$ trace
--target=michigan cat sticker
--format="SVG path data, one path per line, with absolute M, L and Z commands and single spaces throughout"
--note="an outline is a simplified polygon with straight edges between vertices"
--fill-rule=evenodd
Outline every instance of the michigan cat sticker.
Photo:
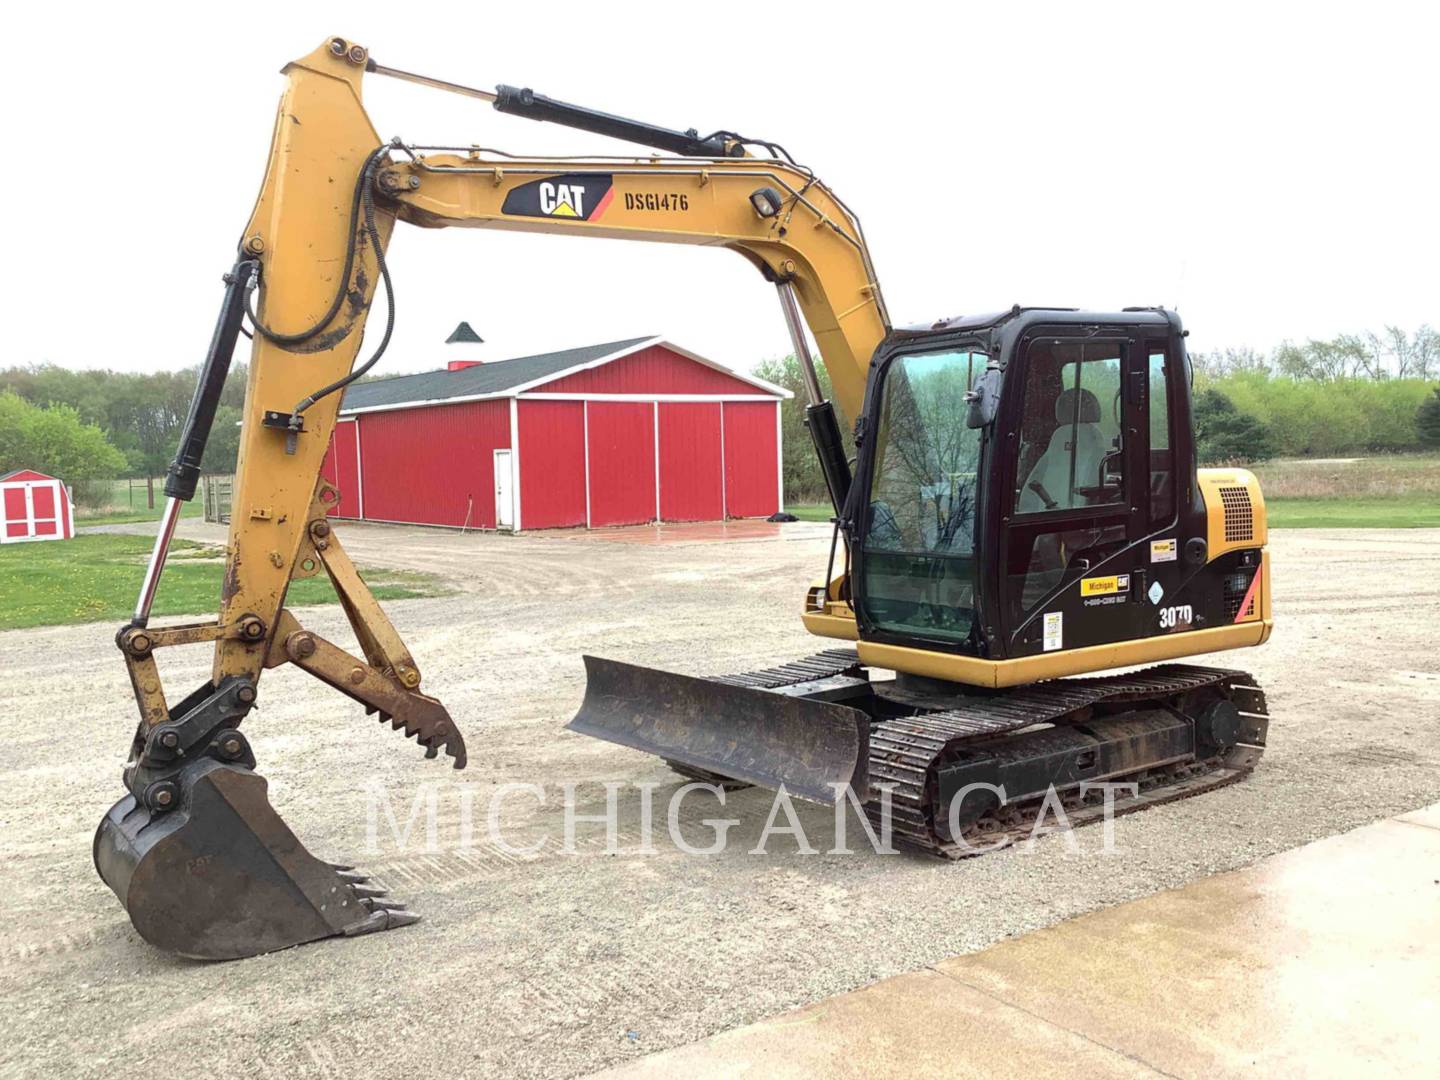
M 1129 600 L 1130 574 L 1121 574 L 1108 576 L 1084 578 L 1080 583 L 1080 592 L 1084 606 L 1089 607 L 1105 606 L 1124 603 Z
M 612 198 L 612 176 L 605 174 L 564 174 L 527 183 L 513 189 L 507 195 L 501 209 L 503 215 L 537 218 L 555 218 L 582 221 L 597 221 L 604 213 Z
M 1130 576 L 1126 574 L 1108 576 L 1084 578 L 1080 583 L 1080 589 L 1082 597 L 1091 597 L 1109 595 L 1128 592 L 1130 585 Z

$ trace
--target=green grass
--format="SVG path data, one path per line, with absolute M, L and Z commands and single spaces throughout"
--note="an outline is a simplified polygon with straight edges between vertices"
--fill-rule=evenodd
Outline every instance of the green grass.
M 157 493 L 157 505 L 153 510 L 142 506 L 134 510 L 119 510 L 87 511 L 76 508 L 76 526 L 141 523 L 158 520 L 164 508 L 164 496 Z M 181 518 L 200 517 L 203 511 L 198 494 L 195 500 L 181 505 Z
M 1313 497 L 1271 496 L 1266 492 L 1267 522 L 1271 528 L 1401 528 L 1440 527 L 1440 497 L 1424 495 L 1359 498 L 1345 497 Z M 833 513 L 829 505 L 800 504 L 785 507 L 788 512 L 805 521 L 829 521 Z M 1262 479 L 1262 492 L 1266 488 Z
M 148 537 L 106 534 L 81 536 L 68 541 L 15 544 L 0 548 L 0 630 L 97 621 L 124 622 L 131 614 L 154 539 Z M 221 548 L 176 539 L 173 544 L 153 611 L 156 616 L 214 613 L 218 608 L 223 568 Z M 448 590 L 435 575 L 396 570 L 365 570 L 365 577 L 376 597 L 383 600 L 439 595 Z M 324 574 L 292 583 L 286 600 L 290 606 L 335 602 L 335 595 L 328 578 Z
M 1440 501 L 1440 453 L 1426 452 L 1331 458 L 1283 458 L 1248 466 L 1256 475 L 1268 500 L 1295 498 L 1331 499 Z
M 130 481 L 122 479 L 111 482 L 106 506 L 76 506 L 76 524 L 82 526 L 105 524 L 126 524 L 158 520 L 164 508 L 163 479 L 157 479 L 154 485 L 156 507 L 148 507 L 144 481 Z M 204 511 L 199 491 L 194 499 L 182 506 L 181 517 L 200 517 Z
M 804 521 L 810 521 L 829 522 L 835 514 L 831 504 L 801 504 L 785 506 L 785 511 Z
M 1267 522 L 1271 528 L 1394 528 L 1440 527 L 1440 500 L 1433 498 L 1408 499 L 1400 498 L 1339 499 L 1335 498 L 1273 498 L 1266 496 Z

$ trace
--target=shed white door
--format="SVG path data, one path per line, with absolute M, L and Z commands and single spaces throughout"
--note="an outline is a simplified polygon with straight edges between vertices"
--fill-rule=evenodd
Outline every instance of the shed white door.
M 73 533 L 67 526 L 65 512 L 69 507 L 66 490 L 60 481 L 51 479 L 0 483 L 0 543 L 46 540 L 67 538 Z
M 495 487 L 495 519 L 497 528 L 513 528 L 514 524 L 513 476 L 511 464 L 512 451 L 508 449 L 498 449 L 493 451 Z

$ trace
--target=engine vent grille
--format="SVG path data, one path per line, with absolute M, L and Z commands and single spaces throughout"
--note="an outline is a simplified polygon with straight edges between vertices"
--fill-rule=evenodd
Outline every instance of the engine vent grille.
M 1224 538 L 1226 542 L 1240 542 L 1254 540 L 1253 509 L 1248 489 L 1242 486 L 1235 487 L 1220 487 L 1218 491 L 1221 499 L 1224 513 Z

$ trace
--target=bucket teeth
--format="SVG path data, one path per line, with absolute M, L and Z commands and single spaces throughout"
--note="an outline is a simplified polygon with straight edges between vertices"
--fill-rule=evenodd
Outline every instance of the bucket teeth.
M 376 897 L 370 897 L 361 899 L 362 906 L 371 911 L 378 910 L 405 911 L 406 907 L 404 903 Z
M 404 902 L 388 898 L 388 890 L 371 882 L 368 876 L 349 867 L 342 869 L 337 865 L 336 876 L 348 886 L 348 891 L 363 915 L 359 920 L 345 927 L 341 932 L 346 936 L 355 936 L 377 932 L 413 924 L 420 920 L 420 916 L 409 910 Z
M 387 930 L 415 923 L 420 920 L 420 916 L 405 909 L 380 908 L 371 911 L 365 920 L 347 927 L 344 932 L 346 936 L 354 936 Z

